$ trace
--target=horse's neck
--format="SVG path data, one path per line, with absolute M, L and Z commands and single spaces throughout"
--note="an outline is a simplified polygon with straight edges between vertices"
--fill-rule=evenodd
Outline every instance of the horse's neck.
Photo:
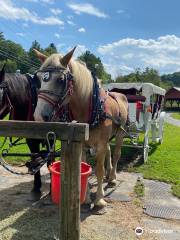
M 74 118 L 74 120 L 76 120 L 80 122 L 86 122 L 88 121 L 89 113 L 89 108 L 93 90 L 93 80 L 90 73 L 90 75 L 86 78 L 82 79 L 82 78 L 74 80 L 77 82 L 75 82 L 74 91 L 70 101 L 70 109 Z
M 14 108 L 15 107 L 21 107 L 26 106 L 28 101 L 29 101 L 29 95 L 27 91 L 28 87 L 29 89 L 29 84 L 27 79 L 22 75 L 21 74 L 19 78 L 10 75 L 8 79 L 7 80 L 9 93 L 9 97 Z

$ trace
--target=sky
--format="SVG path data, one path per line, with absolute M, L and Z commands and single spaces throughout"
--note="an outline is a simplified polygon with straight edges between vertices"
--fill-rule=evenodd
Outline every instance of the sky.
M 147 67 L 152 67 L 158 70 L 160 74 L 169 73 L 180 71 L 180 0 L 89 0 L 85 1 L 81 0 L 0 0 L 0 29 L 4 34 L 6 38 L 21 44 L 24 49 L 28 50 L 34 40 L 37 40 L 43 48 L 47 47 L 51 42 L 55 43 L 59 52 L 64 54 L 74 46 L 78 46 L 74 58 L 88 50 L 100 57 L 107 71 L 114 77 L 132 72 L 137 68 L 144 69 Z

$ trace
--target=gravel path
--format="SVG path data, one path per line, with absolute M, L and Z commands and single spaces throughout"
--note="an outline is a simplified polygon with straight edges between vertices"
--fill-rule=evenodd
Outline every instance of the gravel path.
M 171 117 L 172 112 L 171 114 L 171 112 L 167 112 L 165 117 L 165 121 L 173 125 L 180 127 L 180 120 L 175 119 Z
M 81 212 L 81 240 L 136 240 L 137 238 L 135 231 L 136 227 L 141 227 L 144 232 L 140 239 L 143 240 L 168 240 L 166 239 L 176 240 L 180 240 L 180 223 L 176 220 L 170 220 L 153 218 L 143 213 L 143 205 L 147 203 L 158 204 L 162 202 L 165 207 L 168 203 L 169 198 L 169 206 L 180 206 L 180 200 L 173 197 L 169 192 L 169 186 L 165 184 L 150 180 L 143 180 L 145 184 L 145 196 L 144 200 L 140 200 L 135 197 L 133 189 L 138 177 L 143 177 L 139 174 L 133 173 L 122 172 L 117 175 L 118 185 L 116 189 L 110 189 L 106 188 L 106 182 L 104 185 L 105 189 L 106 201 L 108 202 L 107 213 L 103 216 L 94 215 L 90 212 L 86 213 Z M 1 204 L 0 213 L 0 240 L 20 240 L 24 239 L 39 240 L 54 240 L 53 236 L 56 236 L 58 231 L 58 220 L 59 212 L 57 206 L 44 204 L 47 202 L 42 202 L 42 204 L 33 205 L 31 201 L 29 201 L 29 195 L 32 185 L 32 176 L 19 177 L 8 173 L 0 166 L 0 200 Z M 49 179 L 46 168 L 42 169 L 43 175 L 43 184 L 44 192 L 48 190 L 48 186 Z M 91 176 L 90 181 L 92 186 L 91 191 L 95 190 L 97 182 L 95 178 Z M 164 191 L 164 196 L 169 197 L 164 200 L 163 196 L 157 197 L 158 193 Z

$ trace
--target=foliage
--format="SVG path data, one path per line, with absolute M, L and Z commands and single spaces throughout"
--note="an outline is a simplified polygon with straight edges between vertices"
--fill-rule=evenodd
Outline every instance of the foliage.
M 138 197 L 139 198 L 144 196 L 144 191 L 145 187 L 144 184 L 141 179 L 137 179 L 137 181 L 134 187 L 134 191 L 136 195 L 136 197 Z
M 115 81 L 120 83 L 123 82 L 145 82 L 152 83 L 163 88 L 168 89 L 172 87 L 173 85 L 173 83 L 169 81 L 162 81 L 161 77 L 158 72 L 158 71 L 152 68 L 148 68 L 148 67 L 143 71 L 142 71 L 139 69 L 135 70 L 135 72 L 129 74 L 124 76 L 118 76 L 115 80 Z
M 180 86 L 180 72 L 175 72 L 175 73 L 163 75 L 161 77 L 162 81 L 169 81 L 173 83 L 173 85 L 178 86 Z
M 6 40 L 2 32 L 0 32 L 0 68 L 6 62 L 7 62 L 6 67 L 6 72 L 10 72 L 12 73 L 16 71 L 18 68 L 22 73 L 26 73 L 28 72 L 33 74 L 40 66 L 41 64 L 39 60 L 33 50 L 34 48 L 40 51 L 48 56 L 52 54 L 57 52 L 56 46 L 52 43 L 46 48 L 45 49 L 41 48 L 40 43 L 35 40 L 32 44 L 29 50 L 27 51 L 24 50 L 21 45 L 9 40 Z
M 106 72 L 102 63 L 99 57 L 97 57 L 89 51 L 86 51 L 86 52 L 82 54 L 82 55 L 78 57 L 78 59 L 86 63 L 86 65 L 90 71 L 96 73 L 97 77 L 103 81 L 103 83 L 107 83 L 111 81 L 111 75 Z
M 51 45 L 50 43 L 48 47 L 44 49 L 44 54 L 48 56 L 54 53 L 57 53 L 57 49 L 55 45 L 53 44 L 55 43 L 51 43 Z

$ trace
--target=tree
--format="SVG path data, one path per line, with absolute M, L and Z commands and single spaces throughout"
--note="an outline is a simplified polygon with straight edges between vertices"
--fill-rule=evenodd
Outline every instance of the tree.
M 161 76 L 162 81 L 165 82 L 167 82 L 174 83 L 172 84 L 178 87 L 179 86 L 180 88 L 180 72 L 175 72 L 171 74 L 166 74 Z
M 3 32 L 0 32 L 0 42 L 4 40 L 5 40 Z
M 148 68 L 148 66 L 143 73 L 142 71 L 142 80 L 145 82 L 149 82 L 155 84 L 155 85 L 160 86 L 161 82 L 161 79 L 159 75 L 158 71 L 152 68 Z
M 39 42 L 35 40 L 35 41 L 32 42 L 32 46 L 30 48 L 28 52 L 28 56 L 29 62 L 31 66 L 29 68 L 29 73 L 33 74 L 36 70 L 40 67 L 41 63 L 37 56 L 33 50 L 34 49 L 36 49 L 42 52 L 43 50 L 42 48 L 41 50 L 40 43 L 37 43 Z
M 57 53 L 57 49 L 54 43 L 51 43 L 48 47 L 44 49 L 44 54 L 48 56 L 49 56 L 54 53 Z
M 90 71 L 95 73 L 99 79 L 100 78 L 103 82 L 104 83 L 106 83 L 111 81 L 111 75 L 106 72 L 102 63 L 99 57 L 97 57 L 89 51 L 87 51 L 80 56 L 77 58 L 86 63 L 86 65 Z

